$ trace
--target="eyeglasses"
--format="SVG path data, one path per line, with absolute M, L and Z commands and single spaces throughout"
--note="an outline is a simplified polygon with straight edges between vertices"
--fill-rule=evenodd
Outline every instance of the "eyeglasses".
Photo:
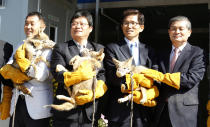
M 127 26 L 131 25 L 132 26 L 138 26 L 140 24 L 137 22 L 123 22 L 123 25 L 127 27 Z
M 84 27 L 90 24 L 86 23 L 76 22 L 74 22 L 70 25 L 73 27 L 75 27 L 79 25 L 82 27 Z

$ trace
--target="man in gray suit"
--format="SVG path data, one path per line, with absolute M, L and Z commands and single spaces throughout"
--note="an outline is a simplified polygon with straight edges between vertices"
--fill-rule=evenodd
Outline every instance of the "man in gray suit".
M 20 74 L 24 74 L 31 78 L 31 79 L 27 81 L 23 81 L 23 85 L 28 88 L 33 96 L 33 97 L 25 94 L 21 91 L 15 88 L 13 90 L 13 94 L 11 102 L 10 115 L 12 116 L 10 120 L 10 127 L 14 126 L 17 127 L 45 127 L 49 126 L 49 122 L 50 118 L 52 115 L 49 108 L 45 108 L 42 106 L 52 104 L 53 97 L 52 82 L 52 77 L 49 69 L 45 62 L 41 61 L 40 61 L 35 65 L 36 67 L 39 71 L 35 72 L 34 66 L 32 66 L 32 63 L 26 58 L 25 57 L 26 52 L 25 51 L 24 44 L 19 47 L 14 55 L 15 58 L 17 63 L 17 51 L 23 52 L 20 58 L 21 59 L 20 61 L 24 63 L 24 69 L 20 71 L 14 71 L 13 76 L 12 76 L 7 79 L 12 79 L 13 82 L 19 78 L 21 81 Z M 44 20 L 42 16 L 39 12 L 32 12 L 27 15 L 27 16 L 25 20 L 24 31 L 27 37 L 33 38 L 38 35 L 39 35 L 39 33 L 43 32 L 45 28 L 45 25 Z M 50 49 L 42 49 L 41 54 L 42 57 L 48 61 L 50 60 L 52 50 Z M 9 64 L 7 64 L 1 69 L 1 73 L 3 77 L 4 68 L 11 67 L 15 68 Z M 39 77 L 35 79 L 36 78 L 33 78 L 36 73 L 38 73 Z M 27 64 L 26 64 L 22 61 L 28 61 Z M 10 68 L 9 72 L 13 71 Z M 19 66 L 20 68 L 20 63 Z
M 156 125 L 152 126 L 165 127 L 197 127 L 197 117 L 199 100 L 198 99 L 198 91 L 200 82 L 203 78 L 205 71 L 205 64 L 204 51 L 197 46 L 193 46 L 189 44 L 188 39 L 190 36 L 192 31 L 191 28 L 191 23 L 187 17 L 183 16 L 177 16 L 170 19 L 168 32 L 172 45 L 170 49 L 166 49 L 160 54 L 159 61 L 159 68 L 161 72 L 149 69 L 143 72 L 145 75 L 158 81 L 163 82 L 160 87 L 160 93 L 159 100 L 158 104 L 156 108 L 155 118 L 154 118 Z

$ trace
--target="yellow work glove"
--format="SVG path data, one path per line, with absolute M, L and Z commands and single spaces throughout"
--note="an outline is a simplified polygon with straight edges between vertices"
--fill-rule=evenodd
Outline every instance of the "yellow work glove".
M 157 81 L 162 82 L 166 84 L 179 90 L 180 88 L 180 81 L 181 73 L 179 72 L 169 74 L 171 73 L 168 73 L 164 74 L 156 70 L 150 69 L 144 69 L 146 70 L 142 70 L 142 72 L 140 73 L 142 73 L 147 77 L 149 77 Z
M 207 127 L 210 127 L 210 101 L 209 99 L 206 107 L 208 112 Z
M 139 86 L 139 85 L 144 87 L 147 88 L 151 88 L 153 84 L 153 79 L 146 77 L 142 74 L 134 73 L 132 77 L 134 82 L 134 88 L 133 86 L 134 90 Z M 130 74 L 126 74 L 126 82 L 128 90 L 131 90 L 131 81 Z
M 24 72 L 30 67 L 31 63 L 26 57 L 25 48 L 25 43 L 19 47 L 16 51 L 15 56 L 14 54 L 17 63 L 19 66 L 21 71 Z
M 75 96 L 75 98 L 77 105 L 83 105 L 92 101 L 93 101 L 93 91 L 91 90 L 79 90 L 78 93 L 79 94 Z M 102 97 L 106 92 L 108 88 L 107 87 L 105 83 L 103 82 L 105 81 L 99 80 L 98 79 L 97 84 L 95 91 L 95 97 L 96 99 Z
M 143 105 L 145 104 L 145 106 L 150 104 L 150 102 L 154 99 L 159 96 L 159 91 L 157 87 L 155 86 L 151 87 L 153 88 L 146 89 L 146 93 L 144 93 L 141 91 L 136 91 L 138 90 L 134 91 L 133 92 L 133 99 L 135 103 L 140 104 L 142 104 L 140 102 L 143 96 L 146 96 L 146 101 Z M 145 94 L 147 95 L 144 95 Z
M 96 73 L 94 72 L 92 67 L 90 63 L 88 62 L 90 61 L 83 61 L 76 71 L 72 72 L 64 72 L 63 74 L 64 78 L 64 82 L 67 87 L 68 87 L 75 84 L 80 83 L 82 81 L 87 80 L 93 78 L 93 77 Z
M 25 82 L 30 80 L 32 78 L 29 78 L 26 74 L 22 72 L 18 69 L 13 67 L 12 65 L 8 64 L 7 64 L 1 68 L 0 71 L 1 75 L 5 78 L 3 79 L 10 79 L 14 82 L 13 83 L 17 84 L 21 84 Z
M 4 86 L 3 89 L 3 97 L 2 102 L 0 106 L 0 112 L 1 116 L 0 114 L 0 119 L 3 120 L 7 119 L 10 115 L 10 107 L 12 95 L 12 88 L 8 86 Z
M 157 105 L 157 104 L 156 100 L 148 100 L 143 104 L 141 105 L 148 107 L 153 107 Z

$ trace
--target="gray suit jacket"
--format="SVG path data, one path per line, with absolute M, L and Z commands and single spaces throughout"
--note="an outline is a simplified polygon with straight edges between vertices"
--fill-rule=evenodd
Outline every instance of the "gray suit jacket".
M 23 85 L 27 87 L 27 88 L 31 90 L 31 94 L 34 96 L 32 97 L 28 95 L 25 95 L 25 99 L 27 110 L 31 118 L 35 120 L 40 119 L 51 117 L 52 115 L 50 112 L 50 108 L 46 108 L 43 106 L 52 104 L 53 100 L 53 93 L 52 76 L 49 69 L 46 64 L 42 61 L 41 61 L 36 64 L 37 66 L 38 71 L 37 72 L 39 76 L 40 80 L 33 79 L 29 81 L 24 83 Z M 15 88 L 13 90 L 13 94 L 12 98 L 11 103 L 10 115 L 12 116 L 13 112 L 14 114 L 15 105 L 17 102 L 19 95 L 22 94 L 20 91 Z M 46 58 L 47 61 L 50 61 L 50 57 L 52 52 L 53 51 L 49 49 L 45 49 L 42 53 L 42 57 Z
M 197 125 L 197 121 L 198 103 L 199 105 L 198 96 L 198 90 L 200 81 L 202 80 L 205 72 L 205 61 L 204 54 L 203 50 L 198 47 L 190 45 L 191 44 L 187 43 L 177 60 L 175 64 L 174 69 L 172 73 L 177 72 L 181 72 L 181 77 L 180 88 L 181 89 L 177 90 L 165 84 L 162 84 L 160 90 L 159 105 L 158 103 L 157 110 L 158 108 L 156 115 L 160 116 L 161 113 L 164 107 L 164 106 L 168 106 L 168 109 L 171 122 L 173 127 L 196 127 Z M 169 71 L 170 55 L 171 49 L 169 49 L 160 54 L 159 61 L 159 67 L 160 71 L 164 73 L 168 73 Z M 168 105 L 165 105 L 165 100 L 168 100 Z M 160 118 L 156 119 L 158 121 L 159 119 Z

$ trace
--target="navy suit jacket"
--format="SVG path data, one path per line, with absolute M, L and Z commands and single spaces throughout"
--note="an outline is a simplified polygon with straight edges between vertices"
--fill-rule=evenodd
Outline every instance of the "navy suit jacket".
M 54 77 L 59 84 L 56 93 L 56 95 L 62 95 L 69 96 L 67 92 L 64 88 L 64 79 L 63 72 L 57 72 L 55 71 L 57 64 L 61 64 L 62 65 L 69 70 L 72 71 L 73 69 L 72 65 L 69 65 L 69 61 L 75 56 L 80 54 L 79 50 L 73 40 L 68 41 L 63 43 L 57 43 L 54 48 L 52 55 L 50 64 L 51 66 L 51 71 Z M 52 110 L 54 117 L 60 119 L 73 119 L 73 120 L 78 118 L 79 113 L 83 112 L 83 113 L 87 115 L 87 117 L 91 122 L 92 118 L 93 108 L 93 103 L 91 102 L 81 106 L 77 106 L 76 108 L 69 111 L 57 111 L 53 109 Z M 99 103 L 103 103 L 101 102 L 102 98 L 100 98 L 96 100 L 96 112 L 95 116 L 98 118 L 99 118 L 103 108 L 103 104 L 101 104 L 99 107 Z M 87 48 L 95 51 L 99 51 L 101 48 L 105 48 L 101 45 L 96 43 L 88 42 L 87 44 Z M 97 79 L 105 81 L 105 71 L 103 65 L 102 66 L 97 75 Z M 55 96 L 54 100 L 54 104 L 61 104 L 65 102 L 66 101 L 58 100 Z
M 199 100 L 198 99 L 198 94 L 199 84 L 202 79 L 203 79 L 205 71 L 205 57 L 204 53 L 202 49 L 198 47 L 190 45 L 191 44 L 187 43 L 177 60 L 174 66 L 173 72 L 170 73 L 179 72 L 181 72 L 181 74 L 180 89 L 178 90 L 169 86 L 165 84 L 161 84 L 160 91 L 159 102 L 157 106 L 156 118 L 157 122 L 159 119 L 164 106 L 168 106 L 168 110 L 171 122 L 173 127 L 196 127 L 197 125 L 197 117 Z M 159 67 L 160 71 L 164 73 L 169 73 L 170 57 L 171 48 L 167 50 L 166 50 L 160 54 L 159 61 Z M 166 100 L 168 100 L 168 105 L 164 105 Z
M 118 98 L 121 98 L 125 96 L 125 94 L 121 93 L 121 86 L 122 82 L 124 85 L 125 81 L 125 78 L 118 78 L 116 75 L 116 68 L 112 60 L 112 58 L 114 58 L 120 61 L 123 61 L 130 58 L 131 56 L 131 52 L 130 54 L 129 48 L 125 40 L 121 40 L 123 41 L 116 43 L 112 43 L 106 46 L 105 51 L 105 56 L 104 63 L 106 71 L 106 76 L 109 94 L 109 98 L 107 108 L 107 115 L 109 120 L 117 122 L 121 122 L 125 121 L 130 118 L 130 106 L 129 106 L 125 103 L 120 104 L 117 102 Z M 141 64 L 150 68 L 157 69 L 157 65 L 155 63 L 155 58 L 154 50 L 148 46 L 140 42 L 139 46 L 140 56 L 140 60 Z M 147 119 L 147 117 L 148 117 L 146 112 L 144 112 L 144 107 L 136 104 L 134 102 L 134 119 L 139 117 L 143 119 Z M 134 65 L 134 60 L 133 63 Z
M 4 66 L 8 61 L 12 54 L 13 50 L 13 46 L 7 42 L 0 40 L 0 68 Z M 0 74 L 0 83 L 1 81 L 0 85 L 0 89 L 1 87 L 1 83 L 3 83 L 5 85 L 13 87 L 11 86 L 13 86 L 11 80 L 5 80 Z M 1 89 L 0 90 L 0 99 L 1 97 Z

